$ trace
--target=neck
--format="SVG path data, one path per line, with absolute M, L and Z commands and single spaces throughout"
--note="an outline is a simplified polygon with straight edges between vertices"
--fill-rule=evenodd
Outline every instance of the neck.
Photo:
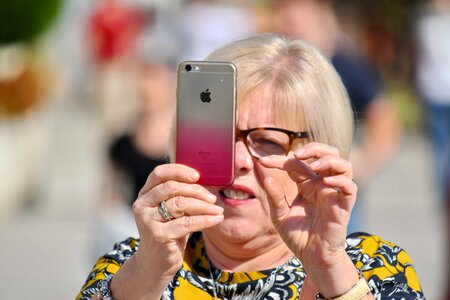
M 294 256 L 293 254 L 279 237 L 271 243 L 267 243 L 266 239 L 254 239 L 250 241 L 239 243 L 230 243 L 229 241 L 203 233 L 205 246 L 208 257 L 215 267 L 225 271 L 239 272 L 260 271 L 274 268 L 284 263 Z

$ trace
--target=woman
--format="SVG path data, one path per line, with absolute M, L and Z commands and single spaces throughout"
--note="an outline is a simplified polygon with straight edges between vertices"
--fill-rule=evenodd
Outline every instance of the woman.
M 400 248 L 375 236 L 356 234 L 346 238 L 346 231 L 351 211 L 356 199 L 357 188 L 352 179 L 352 168 L 347 159 L 352 138 L 352 115 L 347 95 L 338 76 L 327 60 L 315 49 L 299 40 L 290 40 L 271 35 L 262 35 L 235 42 L 213 53 L 208 59 L 234 62 L 238 71 L 237 89 L 238 93 L 236 159 L 236 178 L 232 186 L 221 188 L 204 187 L 194 183 L 200 178 L 198 172 L 183 165 L 169 164 L 157 167 L 150 175 L 133 207 L 141 240 L 129 239 L 115 246 L 115 250 L 100 258 L 79 294 L 78 299 L 138 299 L 299 299 L 341 299 L 402 299 L 423 299 L 423 295 L 409 256 Z M 310 138 L 295 138 L 295 133 L 303 132 Z M 266 130 L 249 130 L 262 127 Z

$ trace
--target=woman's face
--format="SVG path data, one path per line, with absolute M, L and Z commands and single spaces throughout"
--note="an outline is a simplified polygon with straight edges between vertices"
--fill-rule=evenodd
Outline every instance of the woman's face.
M 296 185 L 283 170 L 265 168 L 259 164 L 257 159 L 252 157 L 242 140 L 238 140 L 236 144 L 235 163 L 235 179 L 234 184 L 226 188 L 210 189 L 218 198 L 217 204 L 224 208 L 224 221 L 215 227 L 205 230 L 205 233 L 226 238 L 231 242 L 241 243 L 257 238 L 269 243 L 279 238 L 271 221 L 267 195 L 263 185 L 264 179 L 269 176 L 277 178 L 283 186 L 287 199 L 293 199 L 297 193 Z M 257 127 L 276 127 L 295 130 L 299 128 L 287 128 L 273 117 L 271 98 L 272 93 L 267 93 L 267 88 L 259 88 L 249 95 L 242 104 L 238 104 L 237 116 L 237 129 L 244 130 Z

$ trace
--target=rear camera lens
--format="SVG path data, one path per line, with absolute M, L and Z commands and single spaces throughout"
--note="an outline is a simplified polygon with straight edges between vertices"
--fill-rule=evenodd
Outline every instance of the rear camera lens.
M 189 72 L 190 71 L 192 70 L 192 66 L 188 64 L 188 65 L 185 66 L 185 70 Z

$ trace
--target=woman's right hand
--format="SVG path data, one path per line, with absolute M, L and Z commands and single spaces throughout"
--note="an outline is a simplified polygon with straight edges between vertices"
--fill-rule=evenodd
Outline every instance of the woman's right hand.
M 172 278 L 182 265 L 184 253 L 187 241 L 190 234 L 218 224 L 223 220 L 223 209 L 215 204 L 217 198 L 204 187 L 196 183 L 199 178 L 199 174 L 196 170 L 180 164 L 165 164 L 155 168 L 148 178 L 146 183 L 140 192 L 138 198 L 132 206 L 140 237 L 140 247 L 134 258 L 139 261 L 140 268 L 147 267 L 149 272 L 156 273 L 163 277 Z M 168 211 L 175 218 L 169 221 L 161 217 L 157 207 L 164 201 Z

